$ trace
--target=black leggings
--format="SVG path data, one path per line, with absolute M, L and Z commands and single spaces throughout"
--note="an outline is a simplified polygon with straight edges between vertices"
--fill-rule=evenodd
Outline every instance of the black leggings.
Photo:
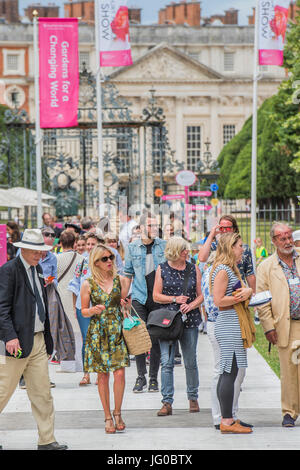
M 230 373 L 224 372 L 220 375 L 217 387 L 217 394 L 220 405 L 222 417 L 226 419 L 228 418 L 232 418 L 232 413 L 234 394 L 234 385 L 238 372 L 238 368 L 235 354 L 234 353 L 232 365 Z

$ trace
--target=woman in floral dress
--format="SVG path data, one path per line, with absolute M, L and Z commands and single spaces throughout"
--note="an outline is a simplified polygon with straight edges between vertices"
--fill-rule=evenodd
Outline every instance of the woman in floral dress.
M 129 357 L 127 349 L 122 333 L 122 322 L 123 318 L 120 305 L 125 304 L 125 297 L 127 293 L 126 287 L 122 285 L 122 278 L 117 273 L 114 261 L 115 256 L 108 246 L 99 245 L 91 251 L 89 262 L 91 276 L 83 282 L 81 289 L 82 315 L 91 318 L 86 339 L 85 352 L 85 362 L 84 367 L 87 372 L 98 372 L 98 389 L 105 416 L 105 433 L 113 433 L 126 429 L 121 416 L 121 409 L 125 386 L 125 367 L 129 366 Z M 114 375 L 114 396 L 115 406 L 113 414 L 114 421 L 110 412 L 109 376 L 111 371 Z

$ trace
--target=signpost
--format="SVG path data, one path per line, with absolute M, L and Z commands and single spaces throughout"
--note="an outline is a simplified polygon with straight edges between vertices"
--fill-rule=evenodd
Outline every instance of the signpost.
M 190 230 L 189 215 L 190 210 L 195 211 L 210 211 L 213 207 L 218 205 L 217 192 L 219 188 L 217 184 L 215 183 L 210 186 L 210 190 L 204 191 L 189 191 L 189 187 L 196 183 L 197 178 L 195 174 L 191 171 L 187 170 L 181 170 L 176 176 L 176 181 L 178 185 L 184 187 L 184 194 L 162 195 L 161 198 L 164 201 L 180 200 L 184 200 L 185 206 L 185 220 L 187 236 L 189 238 L 190 234 Z M 211 202 L 212 205 L 204 204 L 190 204 L 189 197 L 211 197 L 214 192 L 214 198 Z

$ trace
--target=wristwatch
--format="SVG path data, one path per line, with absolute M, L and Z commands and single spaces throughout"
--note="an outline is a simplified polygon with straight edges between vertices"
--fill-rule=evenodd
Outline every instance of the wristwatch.
M 175 303 L 176 303 L 176 299 L 177 299 L 174 295 L 172 302 Z

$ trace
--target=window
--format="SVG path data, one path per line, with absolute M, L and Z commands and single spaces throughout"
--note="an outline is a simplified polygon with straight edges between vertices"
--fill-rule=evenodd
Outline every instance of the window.
M 187 126 L 187 169 L 193 171 L 198 170 L 197 164 L 201 156 L 201 126 Z
M 117 168 L 117 173 L 130 173 L 130 135 L 129 136 L 130 130 L 125 128 L 118 128 L 116 132 L 117 136 L 116 145 L 116 150 L 117 160 L 116 164 Z
M 7 68 L 6 66 L 7 71 L 17 71 L 18 69 L 19 59 L 19 55 L 15 54 L 8 54 L 7 57 L 7 63 L 6 61 Z
M 224 71 L 226 72 L 230 72 L 234 71 L 234 58 L 235 54 L 232 52 L 224 52 Z
M 25 49 L 16 49 L 14 50 L 10 49 L 6 49 L 2 48 L 3 56 L 3 75 L 25 75 Z
M 50 129 L 44 129 L 43 134 L 44 134 L 43 143 L 43 156 L 46 157 L 50 157 L 55 158 L 57 155 L 57 145 L 56 130 Z
M 83 69 L 83 65 L 85 65 L 85 67 L 88 71 L 90 68 L 90 55 L 88 51 L 80 51 L 79 54 L 79 69 L 81 70 Z
M 231 124 L 229 125 L 223 125 L 223 145 L 225 145 L 235 136 L 236 132 L 236 126 Z
M 165 172 L 166 167 L 165 164 L 165 150 L 163 144 L 163 137 L 165 132 L 165 128 L 153 127 L 152 130 L 152 143 L 153 161 L 152 159 L 153 167 L 153 173 L 160 173 L 160 171 Z

